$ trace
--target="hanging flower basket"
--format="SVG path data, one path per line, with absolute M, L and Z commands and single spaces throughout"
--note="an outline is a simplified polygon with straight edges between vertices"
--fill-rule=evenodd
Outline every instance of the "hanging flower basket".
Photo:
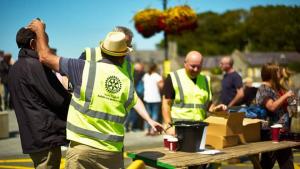
M 164 29 L 165 25 L 164 20 L 164 13 L 161 11 L 157 9 L 149 9 L 151 8 L 147 9 L 137 12 L 134 17 L 135 26 L 136 30 L 140 33 L 146 38 L 150 37 L 156 33 L 159 32 Z
M 165 13 L 165 27 L 164 29 L 167 33 L 172 34 L 178 34 L 182 32 L 184 30 L 189 30 L 193 29 L 197 27 L 197 15 L 195 11 L 188 6 L 186 5 L 182 6 L 178 6 L 171 8 L 168 9 Z

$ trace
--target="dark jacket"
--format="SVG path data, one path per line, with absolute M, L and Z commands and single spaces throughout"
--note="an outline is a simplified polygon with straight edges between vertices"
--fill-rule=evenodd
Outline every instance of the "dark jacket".
M 8 82 L 18 122 L 22 146 L 24 153 L 31 153 L 38 152 L 62 145 L 67 144 L 66 137 L 66 121 L 68 108 L 71 96 L 63 87 L 53 72 L 48 68 L 40 63 L 36 52 L 28 49 L 20 49 L 18 61 L 11 67 L 8 78 Z

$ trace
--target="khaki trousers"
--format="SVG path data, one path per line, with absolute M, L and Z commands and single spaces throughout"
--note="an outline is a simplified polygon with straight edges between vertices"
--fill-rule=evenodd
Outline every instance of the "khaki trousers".
M 29 154 L 32 160 L 33 160 L 34 166 L 37 169 L 58 169 L 60 168 L 61 156 L 61 150 L 60 145 L 59 147 L 51 148 L 53 149 L 43 151 L 41 152 L 33 153 Z
M 123 156 L 123 152 L 111 152 L 102 150 L 92 147 L 79 143 L 72 141 L 71 141 L 70 145 L 67 151 L 66 158 L 66 164 L 65 169 L 115 169 L 124 168 Z

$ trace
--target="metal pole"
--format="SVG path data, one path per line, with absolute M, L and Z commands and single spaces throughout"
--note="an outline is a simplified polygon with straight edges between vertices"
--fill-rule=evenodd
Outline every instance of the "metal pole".
M 164 30 L 164 41 L 165 55 L 165 60 L 168 60 L 168 36 L 166 32 Z M 163 10 L 166 10 L 167 8 L 167 0 L 163 0 Z

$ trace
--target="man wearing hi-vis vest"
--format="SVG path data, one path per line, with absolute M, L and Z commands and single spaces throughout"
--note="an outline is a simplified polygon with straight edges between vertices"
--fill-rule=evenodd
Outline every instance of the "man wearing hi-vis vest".
M 80 55 L 79 59 L 81 59 L 89 61 L 95 61 L 97 62 L 101 60 L 102 58 L 100 45 L 96 47 L 92 48 L 85 48 L 81 55 Z M 116 26 L 113 30 L 113 32 L 121 32 L 125 34 L 125 39 L 127 46 L 127 48 L 128 46 L 131 50 L 132 46 L 133 33 L 129 28 L 122 26 Z M 136 86 L 137 78 L 138 74 L 134 75 L 134 72 L 136 72 L 133 64 L 129 55 L 127 55 L 125 56 L 125 60 L 123 63 L 121 67 L 127 69 L 129 65 L 130 66 L 129 68 L 131 73 L 131 77 L 133 77 L 135 85 L 136 88 Z M 133 124 L 137 122 L 138 118 L 137 115 L 136 110 L 132 109 L 127 116 L 126 123 L 125 121 L 126 130 L 129 131 L 129 126 L 133 126 Z M 139 100 L 144 97 L 142 97 L 140 96 L 138 92 L 137 91 L 138 96 L 138 100 Z
M 170 73 L 166 79 L 164 84 L 163 91 L 162 111 L 163 115 L 164 123 L 168 134 L 175 135 L 175 129 L 170 127 L 172 122 L 185 120 L 188 121 L 203 121 L 206 117 L 206 111 L 226 110 L 226 106 L 222 105 L 214 106 L 212 103 L 212 94 L 211 89 L 210 78 L 200 73 L 203 61 L 203 57 L 199 52 L 195 51 L 191 51 L 186 56 L 184 64 L 184 68 Z
M 54 70 L 68 76 L 70 81 L 74 87 L 74 91 L 69 109 L 67 123 L 67 137 L 70 141 L 70 145 L 66 155 L 66 168 L 84 168 L 88 169 L 93 168 L 124 168 L 123 157 L 124 122 L 127 112 L 134 106 L 140 115 L 146 120 L 155 131 L 162 131 L 162 126 L 150 118 L 142 102 L 139 101 L 133 87 L 133 83 L 129 69 L 123 69 L 122 65 L 124 61 L 124 57 L 129 53 L 129 49 L 126 44 L 124 33 L 118 32 L 109 32 L 105 39 L 100 45 L 103 59 L 99 62 L 91 62 L 78 59 L 69 59 L 57 56 L 51 53 L 47 42 L 45 38 L 45 27 L 44 23 L 38 20 L 33 20 L 27 27 L 36 33 L 39 58 L 42 63 Z

